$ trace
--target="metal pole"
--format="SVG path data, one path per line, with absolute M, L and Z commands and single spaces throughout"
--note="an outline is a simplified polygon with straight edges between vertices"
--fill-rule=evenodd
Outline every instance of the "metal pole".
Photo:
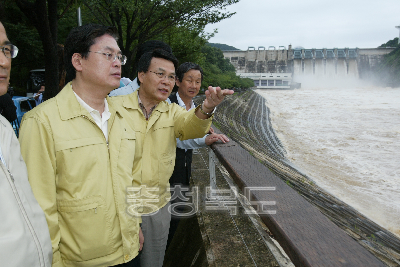
M 395 28 L 399 29 L 399 35 L 398 44 L 400 44 L 400 24 L 399 26 L 395 26 Z
M 210 187 L 215 190 L 217 188 L 216 185 L 216 179 L 215 166 L 215 162 L 217 158 L 216 157 L 212 149 L 211 148 L 207 148 L 209 149 L 209 165 L 210 183 Z
M 77 9 L 77 18 L 78 26 L 82 26 L 82 25 L 81 10 L 79 6 Z

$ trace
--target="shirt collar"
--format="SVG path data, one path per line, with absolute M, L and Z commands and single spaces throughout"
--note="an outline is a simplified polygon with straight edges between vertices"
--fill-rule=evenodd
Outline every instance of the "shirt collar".
M 76 97 L 78 102 L 91 114 L 94 112 L 100 113 L 96 110 L 91 107 L 84 101 L 73 91 Z M 108 103 L 105 97 L 104 100 L 104 109 L 103 114 L 106 114 L 108 117 L 108 114 L 112 115 L 111 114 L 109 111 Z
M 150 110 L 147 114 L 147 111 L 140 98 L 139 94 L 139 90 L 137 90 L 138 102 L 139 106 L 141 109 L 147 121 L 149 119 L 153 111 L 157 106 L 159 104 L 154 105 L 151 109 L 150 107 Z
M 185 108 L 186 110 L 186 106 L 182 99 L 180 97 L 178 92 L 176 92 L 176 96 L 177 96 L 178 103 L 180 106 Z M 195 101 L 191 100 L 191 106 L 189 110 L 192 110 L 190 109 L 195 108 L 194 102 Z

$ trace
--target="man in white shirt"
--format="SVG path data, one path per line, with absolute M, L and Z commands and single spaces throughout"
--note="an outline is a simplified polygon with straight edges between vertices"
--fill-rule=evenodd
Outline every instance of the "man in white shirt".
M 173 173 L 169 180 L 172 191 L 176 186 L 189 187 L 191 174 L 192 150 L 195 149 L 208 146 L 219 140 L 224 143 L 229 142 L 229 138 L 222 134 L 218 134 L 211 131 L 211 133 L 201 138 L 186 140 L 181 140 L 177 139 L 177 143 L 175 165 Z M 199 65 L 191 62 L 185 62 L 179 66 L 176 72 L 176 84 L 178 88 L 177 92 L 169 97 L 169 102 L 178 104 L 188 111 L 196 107 L 195 106 L 193 99 L 199 92 L 203 78 L 203 70 Z M 167 246 L 169 245 L 173 237 L 181 217 L 172 214 Z M 180 200 L 178 199 L 172 201 L 173 204 Z M 178 207 L 175 212 L 179 211 Z
M 8 121 L 2 116 L 0 116 L 0 212 L 1 216 L 0 229 L 0 266 L 28 266 L 51 267 L 52 263 L 52 250 L 49 232 L 44 213 L 35 198 L 28 180 L 28 175 L 26 166 L 21 155 L 19 143 L 12 127 Z M 17 56 L 18 48 L 8 40 L 4 26 L 0 23 L 0 96 L 7 92 L 10 77 L 11 65 L 11 60 Z

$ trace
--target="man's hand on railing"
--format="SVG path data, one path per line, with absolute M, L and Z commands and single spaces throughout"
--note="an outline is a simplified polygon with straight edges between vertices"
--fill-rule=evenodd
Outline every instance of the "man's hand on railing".
M 208 135 L 205 139 L 205 144 L 209 146 L 215 142 L 219 140 L 225 143 L 230 141 L 228 137 L 223 134 L 218 134 L 213 132 L 213 133 Z M 211 127 L 210 129 L 212 129 Z

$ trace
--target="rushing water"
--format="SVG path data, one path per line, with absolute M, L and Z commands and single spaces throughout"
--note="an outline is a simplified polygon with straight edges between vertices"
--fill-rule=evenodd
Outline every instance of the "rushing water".
M 319 186 L 356 209 L 373 221 L 400 237 L 400 88 L 380 88 L 368 86 L 334 87 L 325 88 L 303 84 L 301 89 L 289 90 L 257 90 L 267 101 L 267 105 L 271 111 L 271 118 L 274 129 L 287 151 L 287 158 Z

